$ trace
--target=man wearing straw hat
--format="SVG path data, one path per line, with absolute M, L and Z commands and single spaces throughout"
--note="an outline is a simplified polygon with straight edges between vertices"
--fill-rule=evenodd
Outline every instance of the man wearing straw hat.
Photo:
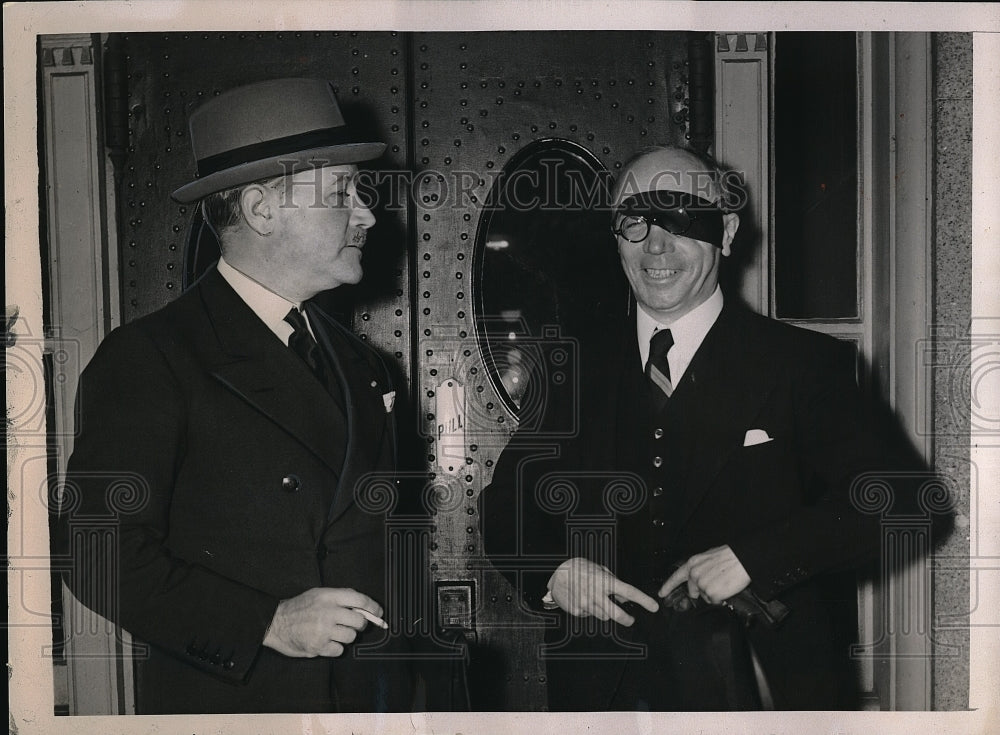
M 74 567 L 66 580 L 77 597 L 148 644 L 148 655 L 137 657 L 137 712 L 144 713 L 196 712 L 387 711 L 410 709 L 411 686 L 396 636 L 384 628 L 400 614 L 386 607 L 388 580 L 384 512 L 369 478 L 390 477 L 395 465 L 393 397 L 388 374 L 377 354 L 310 301 L 317 293 L 360 281 L 366 233 L 376 220 L 356 192 L 357 164 L 380 156 L 385 146 L 351 134 L 327 81 L 284 78 L 233 89 L 196 109 L 189 122 L 199 177 L 172 194 L 181 203 L 201 201 L 206 220 L 219 237 L 222 255 L 217 265 L 169 306 L 110 333 L 82 377 L 79 392 L 79 433 L 69 467 L 63 514 Z

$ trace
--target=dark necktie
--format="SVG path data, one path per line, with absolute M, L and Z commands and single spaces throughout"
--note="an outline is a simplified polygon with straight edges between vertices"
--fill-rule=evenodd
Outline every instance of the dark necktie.
M 651 393 L 657 411 L 662 410 L 673 391 L 667 354 L 674 343 L 672 335 L 669 329 L 662 329 L 654 333 L 650 341 L 650 350 L 645 373 L 650 385 Z
M 293 306 L 283 320 L 293 327 L 293 332 L 288 339 L 288 345 L 306 364 L 323 385 L 327 385 L 323 363 L 318 345 L 309 331 L 305 318 L 297 308 Z

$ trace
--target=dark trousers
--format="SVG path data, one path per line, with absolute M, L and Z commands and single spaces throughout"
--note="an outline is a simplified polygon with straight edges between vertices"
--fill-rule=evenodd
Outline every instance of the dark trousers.
M 725 608 L 715 607 L 678 612 L 662 606 L 658 613 L 636 612 L 630 638 L 647 646 L 647 656 L 627 662 L 611 705 L 612 710 L 702 711 L 760 710 L 761 704 L 744 623 L 733 613 Z

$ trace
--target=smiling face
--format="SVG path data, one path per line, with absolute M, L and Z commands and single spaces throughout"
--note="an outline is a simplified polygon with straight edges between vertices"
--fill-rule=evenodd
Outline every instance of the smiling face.
M 645 311 L 662 323 L 671 323 L 708 299 L 717 287 L 720 258 L 730 255 L 730 246 L 738 225 L 738 215 L 731 213 L 723 216 L 724 230 L 722 242 L 718 245 L 671 233 L 654 223 L 643 242 L 633 243 L 618 235 L 618 247 L 622 265 L 637 301 Z M 676 191 L 696 195 L 713 202 L 718 200 L 722 194 L 716 182 L 708 174 L 704 163 L 686 151 L 674 149 L 660 149 L 644 155 L 632 162 L 619 177 L 614 199 L 616 206 L 631 196 L 655 190 Z

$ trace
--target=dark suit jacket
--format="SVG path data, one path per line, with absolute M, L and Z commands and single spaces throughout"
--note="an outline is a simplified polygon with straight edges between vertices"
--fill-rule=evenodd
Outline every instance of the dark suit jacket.
M 516 434 L 498 462 L 492 483 L 481 496 L 485 548 L 499 570 L 520 590 L 528 607 L 537 610 L 553 568 L 571 556 L 587 556 L 654 596 L 674 562 L 727 543 L 750 574 L 753 589 L 765 599 L 779 598 L 793 610 L 777 631 L 755 624 L 748 633 L 771 684 L 777 708 L 799 709 L 848 707 L 854 690 L 847 648 L 850 631 L 856 632 L 855 589 L 834 573 L 855 568 L 876 557 L 880 543 L 880 514 L 859 511 L 851 484 L 865 473 L 914 467 L 877 427 L 856 386 L 853 355 L 846 343 L 762 317 L 727 303 L 659 416 L 651 415 L 632 320 L 581 346 L 579 403 L 571 395 L 550 395 L 549 413 L 564 427 L 576 416 L 577 435 L 550 448 L 535 426 Z M 560 611 L 547 629 L 550 708 L 584 710 L 609 708 L 633 639 L 654 623 L 640 619 L 634 629 L 591 621 L 589 632 Z M 744 447 L 746 433 L 754 428 L 765 431 L 772 441 Z M 897 485 L 896 511 L 910 503 L 909 489 Z M 610 542 L 600 541 L 601 532 L 614 536 Z M 590 541 L 579 531 L 590 527 Z
M 74 565 L 67 582 L 79 600 L 120 624 L 150 649 L 137 665 L 138 712 L 207 712 L 354 711 L 408 709 L 410 692 L 405 667 L 384 657 L 358 658 L 364 647 L 386 637 L 371 625 L 340 658 L 291 659 L 260 645 L 278 602 L 314 587 L 351 587 L 386 604 L 385 510 L 378 493 L 365 493 L 368 472 L 391 480 L 394 464 L 394 425 L 382 398 L 393 387 L 376 353 L 321 312 L 311 310 L 312 327 L 332 358 L 343 392 L 334 399 L 213 269 L 175 302 L 108 335 L 82 376 L 78 395 L 79 433 L 68 470 L 69 501 L 64 510 L 64 535 Z M 381 653 L 396 649 L 391 639 Z

